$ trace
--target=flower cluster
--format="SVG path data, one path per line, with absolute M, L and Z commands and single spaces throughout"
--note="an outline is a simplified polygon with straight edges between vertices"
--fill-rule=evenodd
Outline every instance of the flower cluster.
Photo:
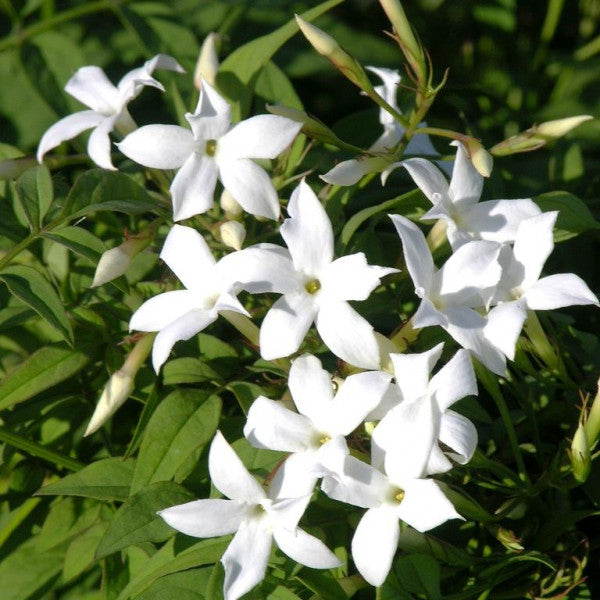
M 422 218 L 443 222 L 452 253 L 438 269 L 421 228 L 403 215 L 389 215 L 401 241 L 406 268 L 421 301 L 411 320 L 413 330 L 438 325 L 463 348 L 432 375 L 442 355 L 444 343 L 422 353 L 403 353 L 349 303 L 365 301 L 384 279 L 399 273 L 397 268 L 370 265 L 362 252 L 336 257 L 333 228 L 324 207 L 307 182 L 302 180 L 291 195 L 279 233 L 286 246 L 263 242 L 232 252 L 216 260 L 202 234 L 192 227 L 174 224 L 159 255 L 184 286 L 147 300 L 131 317 L 130 329 L 156 333 L 152 362 L 158 373 L 176 343 L 200 332 L 225 311 L 251 317 L 237 294 L 280 294 L 262 320 L 258 344 L 262 359 L 275 360 L 297 354 L 312 324 L 328 349 L 355 372 L 337 381 L 311 353 L 294 356 L 289 371 L 288 385 L 292 404 L 260 395 L 249 409 L 243 433 L 251 445 L 286 453 L 265 490 L 247 470 L 219 431 L 210 448 L 209 469 L 212 483 L 227 499 L 204 499 L 161 510 L 162 519 L 177 530 L 199 538 L 235 534 L 221 561 L 225 568 L 224 598 L 236 600 L 264 578 L 273 539 L 284 554 L 309 567 L 332 568 L 341 562 L 319 539 L 307 533 L 298 525 L 316 487 L 335 500 L 365 509 L 352 540 L 352 556 L 358 570 L 371 585 L 380 586 L 390 570 L 402 522 L 423 532 L 452 519 L 462 519 L 434 477 L 470 460 L 478 443 L 475 425 L 450 407 L 460 399 L 477 393 L 472 357 L 500 376 L 506 374 L 506 358 L 511 359 L 528 311 L 599 302 L 584 282 L 573 273 L 539 277 L 552 248 L 556 212 L 543 213 L 531 199 L 479 201 L 484 179 L 472 164 L 468 148 L 459 141 L 450 184 L 433 162 L 419 156 L 391 164 L 382 175 L 384 183 L 392 170 L 403 166 L 433 206 Z M 126 107 L 145 85 L 161 86 L 151 75 L 156 68 L 182 70 L 173 59 L 159 55 L 112 86 L 95 66 L 82 69 L 67 84 L 67 90 L 92 108 L 57 122 L 42 138 L 37 157 L 85 129 L 94 127 L 88 146 L 90 157 L 102 167 L 112 168 L 108 135 L 115 127 L 128 135 L 117 146 L 124 155 L 147 167 L 178 170 L 170 186 L 175 222 L 210 210 L 217 182 L 250 214 L 278 220 L 281 203 L 268 173 L 252 159 L 274 159 L 290 145 L 302 125 L 284 117 L 263 114 L 232 125 L 229 103 L 203 79 L 196 111 L 185 115 L 190 129 L 172 125 L 149 125 L 136 129 Z M 343 162 L 322 177 L 326 182 L 351 184 L 380 166 L 366 159 Z M 371 153 L 386 152 L 400 143 L 405 131 L 385 111 L 379 116 L 385 132 L 370 148 Z M 385 84 L 376 91 L 394 108 L 398 74 L 386 69 L 371 69 Z M 436 154 L 426 136 L 416 136 L 406 151 L 426 155 Z M 355 437 L 370 445 L 370 456 L 350 451 Z

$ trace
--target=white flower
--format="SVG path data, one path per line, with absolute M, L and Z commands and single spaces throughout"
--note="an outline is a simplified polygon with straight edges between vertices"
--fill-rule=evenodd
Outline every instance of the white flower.
M 380 157 L 368 157 L 340 162 L 332 169 L 320 177 L 328 183 L 346 186 L 355 184 L 367 173 L 380 171 L 389 163 Z M 379 120 L 384 129 L 383 133 L 369 148 L 369 152 L 387 152 L 393 149 L 402 139 L 405 129 L 389 112 L 382 108 L 379 112 Z M 383 85 L 373 88 L 394 109 L 399 110 L 396 99 L 397 89 L 401 79 L 398 71 L 390 69 L 373 67 L 365 67 L 382 79 Z M 405 155 L 438 155 L 428 135 L 414 135 L 409 141 L 405 149 Z M 444 169 L 451 169 L 453 164 L 445 161 L 439 161 L 440 166 Z M 426 122 L 419 125 L 426 126 Z
M 259 115 L 243 121 L 231 127 L 231 112 L 228 103 L 204 80 L 195 114 L 185 114 L 192 130 L 173 125 L 149 125 L 136 130 L 125 138 L 118 146 L 123 153 L 138 163 L 149 167 L 163 169 L 179 169 L 170 187 L 173 202 L 174 218 L 177 222 L 209 210 L 213 204 L 213 195 L 217 179 L 221 181 L 224 187 L 245 210 L 254 215 L 277 219 L 280 213 L 278 196 L 267 173 L 251 159 L 275 158 L 290 144 L 301 128 L 300 124 L 283 117 L 272 115 Z
M 298 349 L 313 321 L 322 339 L 332 352 L 350 364 L 367 369 L 378 369 L 380 361 L 378 345 L 372 326 L 348 304 L 348 300 L 365 300 L 380 283 L 380 278 L 398 270 L 368 265 L 364 254 L 360 253 L 333 259 L 333 231 L 325 210 L 311 188 L 303 181 L 294 191 L 288 205 L 289 218 L 281 225 L 281 233 L 290 251 L 272 244 L 260 244 L 237 253 L 237 259 L 244 267 L 237 269 L 241 276 L 239 281 L 249 293 L 273 292 L 283 294 L 274 304 L 265 317 L 260 330 L 260 348 L 262 357 L 269 360 L 290 355 Z M 230 255 L 233 262 L 236 255 Z
M 505 356 L 483 335 L 487 319 L 476 310 L 487 307 L 501 275 L 501 268 L 497 259 L 501 246 L 495 242 L 483 241 L 472 241 L 460 247 L 446 262 L 441 269 L 436 270 L 425 238 L 420 229 L 407 218 L 397 215 L 390 216 L 402 241 L 406 265 L 415 286 L 415 292 L 422 300 L 412 320 L 413 326 L 419 328 L 435 325 L 441 326 L 463 347 L 472 351 L 479 360 L 492 371 L 502 375 L 506 369 Z
M 524 219 L 541 214 L 540 208 L 530 199 L 498 200 L 478 202 L 483 186 L 483 177 L 474 167 L 462 143 L 452 142 L 458 148 L 450 185 L 438 168 L 429 161 L 422 158 L 412 158 L 393 164 L 382 175 L 384 181 L 392 170 L 402 165 L 409 173 L 417 185 L 434 206 L 420 220 L 443 219 L 447 225 L 446 234 L 454 251 L 468 241 L 482 239 L 500 243 L 513 242 L 519 223 Z
M 187 535 L 204 538 L 236 533 L 221 560 L 225 570 L 225 577 L 223 591 L 225 600 L 236 600 L 260 582 L 264 577 L 271 549 L 273 537 L 281 550 L 295 561 L 313 568 L 335 568 L 342 563 L 321 541 L 303 531 L 297 525 L 310 499 L 310 495 L 291 499 L 273 499 L 267 495 L 261 485 L 252 477 L 221 433 L 217 432 L 211 446 L 209 456 L 209 468 L 211 479 L 216 488 L 230 499 L 209 499 L 199 500 L 168 508 L 159 512 L 160 516 L 172 527 Z
M 348 376 L 335 395 L 329 373 L 322 368 L 319 360 L 311 355 L 303 355 L 293 362 L 290 370 L 288 385 L 298 412 L 291 411 L 280 403 L 261 396 L 255 400 L 248 412 L 244 434 L 253 446 L 292 453 L 279 468 L 272 482 L 271 486 L 279 497 L 295 497 L 311 493 L 317 478 L 327 474 L 334 474 L 342 471 L 344 458 L 348 453 L 345 437 L 360 425 L 369 411 L 379 403 L 390 381 L 390 376 L 381 372 L 367 372 Z
M 224 264 L 216 262 L 203 237 L 193 229 L 175 224 L 168 235 L 160 256 L 180 279 L 186 289 L 166 292 L 148 300 L 135 312 L 130 321 L 130 329 L 145 331 L 158 331 L 153 348 L 152 358 L 154 367 L 157 372 L 166 360 L 175 342 L 188 339 L 216 320 L 219 312 L 223 310 L 232 311 L 248 315 L 235 296 L 234 286 L 235 282 Z
M 140 67 L 131 71 L 122 78 L 115 87 L 109 80 L 102 69 L 96 66 L 81 67 L 66 84 L 65 89 L 68 93 L 91 109 L 78 112 L 62 119 L 50 127 L 42 137 L 37 152 L 37 160 L 41 163 L 44 155 L 64 141 L 71 139 L 87 129 L 93 129 L 88 142 L 88 155 L 99 166 L 106 169 L 114 169 L 110 155 L 110 142 L 109 133 L 116 128 L 123 133 L 127 133 L 136 127 L 127 109 L 127 104 L 138 95 L 144 86 L 152 86 L 164 91 L 163 85 L 151 76 L 155 69 L 166 69 L 183 73 L 183 68 L 171 57 L 159 54 Z
M 518 227 L 514 247 L 504 246 L 499 257 L 503 270 L 492 302 L 498 305 L 490 311 L 485 331 L 486 337 L 510 359 L 514 358 L 516 343 L 527 315 L 527 310 L 547 310 L 575 305 L 598 304 L 598 299 L 581 278 L 572 273 L 557 274 L 540 278 L 543 266 L 554 248 L 553 229 L 558 213 L 550 212 L 524 220 Z

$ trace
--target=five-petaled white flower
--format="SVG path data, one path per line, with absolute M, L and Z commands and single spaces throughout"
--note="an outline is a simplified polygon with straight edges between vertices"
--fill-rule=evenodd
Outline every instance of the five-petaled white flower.
M 225 570 L 225 575 L 223 592 L 225 600 L 236 600 L 260 582 L 264 577 L 271 549 L 273 537 L 281 550 L 296 562 L 315 568 L 332 568 L 340 566 L 341 562 L 320 540 L 299 528 L 298 523 L 310 499 L 310 495 L 288 499 L 277 499 L 266 493 L 262 487 L 247 470 L 221 433 L 217 432 L 211 446 L 209 456 L 209 469 L 212 482 L 218 490 L 230 499 L 203 499 L 164 509 L 158 513 L 170 526 L 187 535 L 204 538 L 236 533 L 221 560 Z
M 390 380 L 390 376 L 382 372 L 373 371 L 351 375 L 343 382 L 335 395 L 329 373 L 322 368 L 319 360 L 311 355 L 303 355 L 293 362 L 289 374 L 288 385 L 298 412 L 291 411 L 280 403 L 261 396 L 255 400 L 248 413 L 244 434 L 253 446 L 292 453 L 278 469 L 271 485 L 279 497 L 295 497 L 311 493 L 317 479 L 325 474 L 335 474 L 341 471 L 345 457 L 348 453 L 345 437 L 360 425 L 369 411 L 380 402 Z
M 260 332 L 260 348 L 262 357 L 270 360 L 290 355 L 298 349 L 313 321 L 322 339 L 331 351 L 346 362 L 365 369 L 378 369 L 380 362 L 379 349 L 373 327 L 348 304 L 349 300 L 365 300 L 380 283 L 380 278 L 398 270 L 368 265 L 364 253 L 358 253 L 333 260 L 333 233 L 330 221 L 321 203 L 308 185 L 303 180 L 292 194 L 287 210 L 290 216 L 282 225 L 280 230 L 289 250 L 270 244 L 260 244 L 238 252 L 240 283 L 250 293 L 276 292 L 284 295 L 273 304 L 263 321 Z
M 273 159 L 290 144 L 301 128 L 301 124 L 286 118 L 273 115 L 258 115 L 231 126 L 231 110 L 229 105 L 210 84 L 203 80 L 196 112 L 185 114 L 191 130 L 179 126 L 154 124 L 141 127 L 129 135 L 118 145 L 120 150 L 131 159 L 145 166 L 162 169 L 179 169 L 170 187 L 173 202 L 174 220 L 179 221 L 207 211 L 212 207 L 214 189 L 218 178 L 224 187 L 248 213 L 277 220 L 280 213 L 279 198 L 267 173 L 251 159 Z
M 216 320 L 219 312 L 223 310 L 233 311 L 249 315 L 235 296 L 235 273 L 231 274 L 224 260 L 216 262 L 203 237 L 194 229 L 175 224 L 168 235 L 160 256 L 177 276 L 187 289 L 165 292 L 146 301 L 133 315 L 130 322 L 130 329 L 159 332 L 154 342 L 152 357 L 153 365 L 157 372 L 166 360 L 175 342 L 188 339 Z
M 483 177 L 474 167 L 463 144 L 456 142 L 452 143 L 458 147 L 450 184 L 446 180 L 438 168 L 427 159 L 419 158 L 410 158 L 392 165 L 383 173 L 382 178 L 384 182 L 391 171 L 402 165 L 409 173 L 417 185 L 434 206 L 420 220 L 442 219 L 447 223 L 446 235 L 454 251 L 468 241 L 482 239 L 500 243 L 513 242 L 519 223 L 524 219 L 541 214 L 539 207 L 530 199 L 495 200 L 478 202 L 483 186 Z
M 138 95 L 144 86 L 152 86 L 164 91 L 163 85 L 151 76 L 155 69 L 165 69 L 183 73 L 183 68 L 171 57 L 159 54 L 140 67 L 128 72 L 115 87 L 108 79 L 102 69 L 96 66 L 86 66 L 81 68 L 70 78 L 65 87 L 67 92 L 91 109 L 77 112 L 60 120 L 49 128 L 42 137 L 37 152 L 37 160 L 41 163 L 44 155 L 64 141 L 71 139 L 87 129 L 93 129 L 89 138 L 87 150 L 90 157 L 98 166 L 107 169 L 114 169 L 111 159 L 109 133 L 115 128 L 125 135 L 137 127 L 127 109 L 127 104 Z

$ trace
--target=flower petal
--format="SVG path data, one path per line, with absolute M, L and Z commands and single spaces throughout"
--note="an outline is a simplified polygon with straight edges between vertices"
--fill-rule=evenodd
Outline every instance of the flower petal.
M 571 273 L 557 274 L 542 278 L 526 292 L 522 298 L 527 302 L 528 308 L 535 310 L 548 310 L 575 305 L 586 305 L 593 304 L 598 305 L 598 299 L 580 277 Z
M 273 536 L 279 548 L 288 556 L 298 563 L 314 568 L 328 569 L 341 566 L 342 562 L 334 553 L 330 551 L 322 541 L 299 528 L 291 531 L 283 528 L 275 528 L 273 531 Z
M 225 188 L 231 195 L 243 208 L 247 213 L 275 220 L 279 218 L 280 210 L 279 200 L 270 178 L 264 169 L 249 159 L 217 160 L 219 170 L 219 177 Z
M 253 403 L 248 411 L 246 424 L 244 428 L 244 435 L 253 446 L 287 452 L 300 452 L 312 448 L 315 430 L 310 421 L 306 416 L 293 412 L 278 402 L 260 396 Z
M 157 512 L 169 526 L 187 535 L 203 538 L 215 537 L 229 534 L 238 530 L 243 519 L 248 517 L 248 508 L 246 504 L 237 500 L 209 499 L 202 499 L 170 507 Z
M 271 482 L 269 489 L 269 498 L 294 498 L 310 496 L 313 491 L 319 476 L 318 474 L 319 470 L 315 451 L 307 451 L 294 453 L 288 456 L 277 470 Z
M 459 350 L 449 362 L 429 381 L 428 392 L 435 395 L 435 399 L 440 411 L 443 412 L 450 406 L 458 400 L 470 395 L 477 395 L 477 384 L 470 354 L 465 350 Z
M 173 169 L 181 167 L 193 152 L 194 148 L 193 134 L 190 130 L 174 125 L 153 124 L 144 126 L 127 135 L 123 141 L 117 145 L 120 151 L 128 157 L 138 163 L 147 167 L 163 169 Z
M 328 301 L 319 303 L 319 309 L 315 320 L 316 328 L 327 347 L 337 356 L 349 364 L 366 369 L 378 370 L 380 366 L 380 360 L 379 347 L 375 335 L 373 327 L 347 303 L 342 301 Z
M 113 130 L 118 117 L 115 116 L 106 118 L 94 128 L 89 138 L 87 148 L 88 154 L 93 161 L 99 166 L 105 169 L 116 170 L 111 160 L 111 143 L 109 133 Z
M 258 482 L 247 470 L 238 456 L 223 436 L 220 431 L 217 431 L 211 445 L 209 453 L 209 471 L 212 482 L 219 491 L 232 500 L 239 500 L 253 504 L 257 504 L 266 498 L 266 493 Z
M 384 505 L 377 508 L 369 509 L 363 516 L 357 527 L 352 540 L 352 555 L 357 568 L 364 579 L 374 586 L 382 586 L 389 572 L 397 548 L 399 536 L 399 525 L 397 516 L 391 508 Z
M 325 406 L 333 400 L 334 393 L 330 374 L 323 368 L 318 358 L 309 354 L 304 354 L 293 361 L 289 374 L 288 385 L 290 392 L 299 413 L 306 416 L 314 424 L 316 428 L 320 428 Z
M 205 212 L 212 208 L 214 191 L 217 179 L 218 169 L 216 164 L 210 157 L 198 155 L 195 151 L 185 161 L 173 180 L 170 189 L 172 197 L 174 220 L 180 221 Z
M 287 118 L 275 115 L 258 115 L 245 120 L 237 124 L 219 140 L 218 151 L 222 157 L 225 153 L 229 159 L 243 158 L 266 159 L 271 159 L 277 156 L 290 145 L 302 127 L 302 124 Z
M 470 461 L 477 447 L 478 438 L 476 429 L 472 422 L 463 416 L 449 409 L 442 415 L 440 429 L 439 440 L 454 451 L 447 453 L 460 464 L 465 464 Z
M 105 116 L 119 112 L 120 106 L 118 91 L 116 87 L 110 82 L 102 69 L 96 66 L 87 66 L 79 68 L 76 73 L 70 78 L 65 87 L 65 91 L 93 110 Z
M 203 78 L 199 98 L 194 114 L 186 113 L 186 118 L 190 124 L 196 139 L 201 141 L 216 140 L 220 138 L 226 133 L 230 126 L 231 118 L 231 110 L 227 101 Z
M 397 509 L 397 516 L 411 526 L 421 532 L 427 531 L 440 525 L 450 519 L 457 518 L 462 519 L 452 504 L 433 480 L 427 479 L 415 479 L 406 483 L 404 487 L 405 496 Z
M 248 592 L 264 578 L 272 544 L 272 536 L 263 523 L 256 519 L 243 522 L 221 559 L 225 572 L 223 591 L 226 600 L 236 600 Z
M 320 201 L 306 182 L 302 180 L 292 193 L 287 210 L 290 218 L 286 219 L 280 228 L 280 232 L 287 245 L 293 260 L 295 268 L 317 277 L 322 269 L 333 260 L 333 233 L 331 223 Z
M 488 313 L 487 322 L 484 328 L 484 334 L 486 339 L 497 348 L 503 352 L 510 360 L 514 360 L 516 344 L 527 315 L 526 313 L 527 303 L 524 297 L 518 300 L 506 302 L 496 306 Z
M 449 194 L 454 205 L 458 208 L 463 210 L 468 206 L 475 204 L 480 198 L 483 186 L 483 177 L 475 168 L 463 144 L 459 142 L 454 142 L 453 145 L 457 146 L 457 151 L 451 180 L 449 188 Z
M 368 157 L 370 158 L 353 159 L 341 162 L 336 165 L 326 173 L 318 177 L 324 181 L 333 185 L 349 186 L 358 182 L 362 177 L 368 173 L 378 171 L 382 163 L 385 164 L 380 157 Z
M 147 331 L 159 331 L 189 312 L 197 308 L 197 298 L 187 290 L 176 290 L 163 293 L 148 300 L 142 304 L 132 316 L 129 325 L 130 330 Z
M 285 294 L 275 302 L 263 320 L 260 331 L 260 346 L 261 356 L 267 360 L 288 356 L 298 349 L 313 321 L 317 310 L 312 296 L 307 293 Z
M 438 325 L 445 328 L 448 324 L 448 320 L 445 314 L 436 308 L 429 298 L 423 297 L 421 302 L 417 310 L 411 319 L 414 328 L 421 328 Z
M 62 119 L 55 123 L 45 132 L 40 141 L 36 154 L 37 160 L 41 163 L 45 154 L 50 150 L 60 145 L 62 142 L 73 138 L 85 130 L 95 127 L 101 123 L 106 117 L 91 110 L 77 112 Z
M 450 203 L 449 195 L 449 187 L 445 178 L 439 169 L 429 160 L 422 158 L 411 158 L 401 162 L 400 165 L 406 169 L 415 183 L 421 190 L 433 205 L 442 204 L 446 205 Z

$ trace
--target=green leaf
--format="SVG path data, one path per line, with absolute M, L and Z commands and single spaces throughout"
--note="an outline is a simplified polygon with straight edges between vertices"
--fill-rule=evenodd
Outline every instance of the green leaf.
M 423 595 L 429 600 L 442 600 L 440 589 L 440 578 L 441 572 L 439 564 L 432 556 L 424 554 L 416 554 L 401 557 L 395 561 L 394 567 L 383 587 L 382 598 L 394 599 L 398 598 L 400 593 L 407 593 L 407 598 L 412 598 Z
M 85 467 L 76 473 L 70 474 L 58 481 L 47 485 L 38 490 L 37 495 L 54 495 L 77 496 L 85 497 L 108 501 L 124 501 L 129 498 L 131 482 L 133 477 L 134 459 L 124 460 L 120 457 L 112 457 L 95 462 Z
M 123 173 L 99 169 L 92 169 L 82 174 L 76 181 L 68 196 L 61 215 L 63 219 L 73 220 L 97 211 L 115 211 L 130 214 L 137 214 L 154 211 L 158 208 L 158 204 L 143 187 L 138 184 L 130 177 Z
M 47 322 L 60 333 L 65 340 L 71 345 L 73 344 L 73 332 L 63 305 L 54 288 L 36 269 L 28 266 L 15 265 L 5 268 L 0 274 L 0 278 L 7 286 L 12 293 L 36 312 Z
M 220 381 L 221 377 L 209 366 L 200 359 L 191 357 L 181 357 L 183 358 L 173 359 L 166 363 L 163 369 L 163 384 L 169 386 L 186 383 L 195 383 L 209 381 Z
M 89 357 L 83 353 L 60 346 L 47 346 L 35 352 L 26 360 L 9 373 L 0 383 L 0 410 L 11 407 L 36 395 L 67 379 L 84 368 L 89 361 Z
M 409 554 L 415 554 L 417 553 L 430 555 L 442 563 L 455 566 L 471 566 L 478 560 L 459 548 L 448 543 L 442 541 L 430 535 L 424 534 L 412 529 L 406 529 L 400 532 L 399 541 L 399 549 Z
M 374 206 L 363 209 L 351 217 L 346 223 L 341 233 L 341 243 L 343 247 L 347 246 L 350 240 L 360 226 L 369 219 L 377 215 L 381 218 L 391 211 L 395 211 L 402 206 L 402 214 L 406 214 L 408 210 L 423 206 L 426 207 L 426 201 L 422 193 L 418 188 L 407 193 Z
M 341 586 L 336 580 L 331 573 L 314 570 L 302 569 L 296 578 L 317 596 L 320 600 L 340 600 L 348 597 Z
M 53 186 L 50 173 L 44 165 L 38 165 L 25 171 L 16 181 L 15 187 L 20 204 L 23 210 L 28 223 L 32 231 L 38 231 L 42 224 L 44 217 L 51 205 L 54 197 Z
M 144 486 L 152 482 L 173 479 L 180 481 L 186 477 L 194 466 L 202 450 L 212 439 L 218 427 L 221 409 L 221 399 L 217 396 L 209 396 L 206 391 L 183 389 L 172 392 L 159 405 L 149 421 L 140 449 L 130 493 L 134 494 Z
M 577 197 L 567 192 L 559 191 L 554 191 L 537 196 L 533 198 L 534 202 L 538 205 L 543 212 L 555 211 L 559 211 L 554 231 L 554 241 L 559 242 L 567 240 L 576 236 L 579 234 L 592 229 L 600 229 L 600 223 L 594 217 L 584 202 Z
M 57 231 L 47 232 L 43 233 L 44 237 L 54 241 L 70 249 L 76 254 L 89 260 L 96 266 L 102 254 L 106 249 L 104 243 L 92 233 L 80 227 L 72 226 L 67 226 Z
M 161 578 L 157 580 L 145 591 L 141 595 L 137 596 L 135 600 L 164 600 L 170 598 L 177 598 L 177 600 L 205 600 L 205 596 L 197 590 L 204 590 L 210 576 L 210 569 L 206 568 L 198 569 L 190 569 L 183 572 L 172 574 Z
M 96 558 L 101 558 L 134 544 L 145 542 L 161 542 L 171 537 L 173 531 L 156 512 L 159 510 L 193 500 L 195 496 L 182 486 L 172 482 L 158 482 L 145 488 L 133 496 L 118 509 L 96 551 Z
M 99 522 L 86 530 L 72 541 L 67 550 L 64 559 L 62 574 L 62 579 L 66 582 L 72 580 L 82 573 L 95 562 L 95 551 L 108 526 L 108 522 Z
M 298 30 L 298 26 L 294 18 L 287 23 L 271 33 L 252 40 L 230 54 L 221 65 L 219 71 L 217 79 L 218 87 L 232 103 L 232 117 L 234 121 L 239 120 L 247 113 L 255 80 L 261 70 L 283 44 L 287 42 Z M 302 18 L 308 21 L 312 21 L 321 15 L 342 2 L 344 0 L 329 0 L 301 14 Z
M 261 387 L 253 383 L 240 381 L 233 381 L 227 385 L 227 389 L 231 391 L 235 396 L 244 413 L 247 414 L 250 407 L 254 401 L 258 396 L 263 395 L 263 391 Z

